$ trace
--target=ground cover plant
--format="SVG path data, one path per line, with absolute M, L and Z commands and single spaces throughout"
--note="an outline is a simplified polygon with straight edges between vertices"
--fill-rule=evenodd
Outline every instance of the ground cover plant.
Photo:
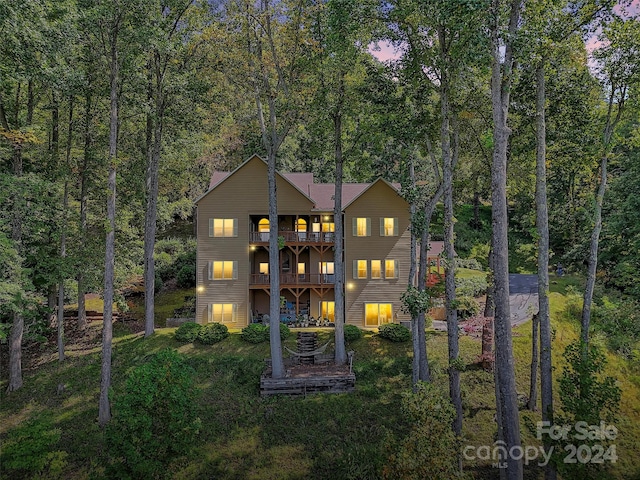
M 411 389 L 411 342 L 395 343 L 369 332 L 349 346 L 355 351 L 353 368 L 357 378 L 354 394 L 259 398 L 258 386 L 269 352 L 268 342 L 254 344 L 243 341 L 239 331 L 232 331 L 225 340 L 211 345 L 178 342 L 174 337 L 176 329 L 161 328 L 147 340 L 136 322 L 114 323 L 113 399 L 124 394 L 127 380 L 139 365 L 147 364 L 154 355 L 168 348 L 178 351 L 190 369 L 197 394 L 191 405 L 202 425 L 189 454 L 179 453 L 163 460 L 162 477 L 182 479 L 209 478 L 232 479 L 292 478 L 324 479 L 381 478 L 394 455 L 399 454 L 416 421 L 402 411 L 402 399 Z M 24 428 L 47 432 L 45 446 L 20 444 L 36 461 L 32 471 L 2 459 L 2 478 L 108 478 L 108 439 L 96 423 L 100 365 L 100 322 L 95 323 L 82 333 L 68 329 L 67 360 L 58 363 L 54 337 L 39 346 L 26 348 L 24 388 L 7 395 L 5 377 L 0 385 L 0 437 L 5 455 L 17 456 L 7 446 L 26 436 Z M 494 375 L 475 364 L 480 352 L 480 340 L 465 335 L 460 338 L 461 355 L 464 418 L 463 431 L 465 446 L 494 445 Z M 640 374 L 627 359 L 607 353 L 607 371 L 616 377 L 621 390 L 620 411 L 615 423 L 621 433 L 616 440 L 618 460 L 608 473 L 612 479 L 637 479 L 640 469 L 635 460 L 640 454 Z M 564 313 L 567 297 L 558 292 L 551 292 L 554 335 L 554 364 L 558 376 L 566 362 L 562 355 L 566 346 L 577 338 L 577 321 Z M 514 329 L 514 350 L 518 392 L 528 392 L 531 325 L 527 323 Z M 427 342 L 434 385 L 447 390 L 447 342 L 445 333 L 430 331 Z M 465 470 L 473 479 L 496 478 L 490 460 L 465 460 Z M 526 421 L 539 419 L 539 413 L 521 412 L 523 444 L 540 445 L 534 434 L 526 428 Z M 540 478 L 541 470 L 534 464 L 526 467 L 526 479 Z M 319 344 L 332 340 L 334 332 L 320 330 Z M 295 334 L 284 340 L 284 344 L 295 351 Z M 556 405 L 562 404 L 556 389 Z

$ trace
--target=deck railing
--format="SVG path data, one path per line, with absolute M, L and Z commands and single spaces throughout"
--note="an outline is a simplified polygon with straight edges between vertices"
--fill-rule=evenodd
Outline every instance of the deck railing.
M 280 272 L 280 285 L 333 285 L 335 282 L 335 274 L 296 274 Z M 250 285 L 270 285 L 270 275 L 266 274 L 250 274 Z
M 306 232 L 284 231 L 279 231 L 277 235 L 283 237 L 286 243 L 334 243 L 334 232 Z M 250 243 L 265 243 L 269 242 L 269 232 L 250 232 Z

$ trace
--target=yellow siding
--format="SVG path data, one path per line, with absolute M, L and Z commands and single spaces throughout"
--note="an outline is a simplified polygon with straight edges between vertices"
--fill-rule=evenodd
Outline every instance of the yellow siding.
M 197 205 L 197 260 L 196 283 L 197 292 L 196 321 L 202 323 L 207 322 L 207 309 L 209 303 L 233 303 L 237 305 L 236 323 L 228 326 L 233 327 L 242 327 L 248 325 L 250 308 L 249 301 L 249 235 L 250 215 L 268 215 L 267 165 L 257 157 L 253 157 L 200 200 Z M 279 214 L 290 214 L 311 212 L 312 202 L 285 180 L 278 176 L 277 185 Z M 208 280 L 208 262 L 214 260 L 229 260 L 238 262 L 237 280 Z M 229 238 L 209 238 L 209 218 L 238 218 L 238 236 Z
M 347 286 L 345 294 L 345 302 L 346 322 L 364 328 L 365 303 L 392 303 L 394 321 L 409 319 L 409 315 L 402 313 L 400 297 L 407 287 L 410 264 L 410 240 L 408 204 L 386 182 L 378 181 L 345 209 L 345 282 Z M 384 260 L 387 259 L 398 260 L 398 271 L 396 279 L 371 279 L 370 260 Z M 386 217 L 398 218 L 398 236 L 380 237 L 380 218 Z M 370 218 L 370 237 L 353 237 L 353 219 L 359 217 Z M 368 260 L 368 279 L 353 279 L 353 264 L 354 260 Z

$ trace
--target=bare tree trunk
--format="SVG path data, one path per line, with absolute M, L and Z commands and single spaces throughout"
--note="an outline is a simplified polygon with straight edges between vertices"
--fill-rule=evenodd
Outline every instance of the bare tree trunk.
M 102 349 L 101 380 L 99 408 L 99 424 L 102 428 L 110 421 L 111 415 L 109 399 L 108 395 L 111 381 L 111 365 L 113 332 L 112 328 L 114 291 L 115 247 L 116 186 L 116 168 L 118 125 L 118 81 L 119 71 L 117 41 L 117 35 L 121 18 L 119 16 L 112 26 L 110 41 L 110 120 L 108 186 L 107 211 L 108 229 L 106 236 L 104 288 L 103 332 Z
M 60 276 L 58 288 L 58 301 L 57 324 L 57 344 L 59 361 L 63 361 L 65 357 L 64 350 L 64 280 L 63 276 Z M 60 258 L 63 263 L 66 259 L 66 219 L 68 204 L 68 183 L 66 180 L 64 185 L 63 208 L 63 220 L 60 244 Z
M 147 191 L 147 205 L 145 219 L 144 258 L 145 311 L 145 337 L 152 335 L 154 331 L 155 270 L 154 257 L 157 211 L 158 185 L 158 179 L 161 150 L 165 103 L 163 88 L 162 70 L 157 57 L 153 63 L 156 86 L 154 94 L 155 100 L 155 113 L 153 121 L 153 141 L 148 163 L 146 183 Z
M 409 165 L 409 174 L 411 190 L 410 205 L 411 232 L 410 249 L 410 267 L 408 277 L 408 286 L 414 286 L 416 283 L 417 259 L 417 240 L 415 223 L 417 210 L 416 205 L 416 194 L 415 190 L 416 186 L 414 158 L 412 154 Z M 412 349 L 413 353 L 412 364 L 412 384 L 415 392 L 419 377 L 419 360 L 420 348 L 419 341 L 418 320 L 416 316 L 412 315 L 411 329 L 412 331 Z
M 91 112 L 92 96 L 90 89 L 92 85 L 88 85 L 85 100 L 84 150 L 82 167 L 80 173 L 80 246 L 81 258 L 84 258 L 86 248 L 87 226 L 88 181 L 88 170 L 90 159 L 92 144 L 91 122 L 92 118 Z M 78 301 L 78 310 L 77 325 L 80 330 L 84 329 L 87 323 L 85 298 L 86 290 L 86 282 L 82 267 L 78 269 L 77 279 Z
M 520 0 L 513 0 L 511 6 L 508 37 L 505 41 L 506 48 L 503 63 L 501 52 L 502 42 L 499 36 L 498 24 L 494 23 L 491 30 L 492 48 L 492 78 L 491 83 L 494 129 L 494 149 L 492 171 L 492 239 L 494 262 L 495 345 L 498 394 L 496 401 L 499 405 L 501 417 L 501 425 L 507 452 L 521 447 L 511 328 L 509 298 L 508 231 L 508 218 L 506 185 L 507 173 L 507 149 L 510 131 L 507 123 L 513 63 L 513 49 L 521 5 Z M 509 454 L 507 461 L 507 475 L 510 480 L 521 480 L 523 476 L 523 467 L 521 459 Z M 499 1 L 493 0 L 493 15 L 497 23 L 499 16 Z
M 334 117 L 335 155 L 336 168 L 335 175 L 334 214 L 335 236 L 334 264 L 335 272 L 335 282 L 334 293 L 335 305 L 334 309 L 335 321 L 335 363 L 339 365 L 345 364 L 347 360 L 344 332 L 345 317 L 344 306 L 344 279 L 345 275 L 343 250 L 344 230 L 342 211 L 342 191 L 343 169 L 342 138 L 342 114 L 341 109 L 344 96 L 344 77 L 340 76 L 339 98 Z
M 23 305 L 17 305 L 17 309 L 13 312 L 13 321 L 9 341 L 9 380 L 7 392 L 11 392 L 19 389 L 23 384 L 21 360 L 22 358 L 22 339 L 24 331 L 24 318 L 21 309 Z M 14 200 L 14 210 L 12 218 L 12 238 L 20 255 L 22 252 L 22 225 L 23 201 L 20 194 L 16 192 Z M 22 147 L 19 143 L 14 143 L 13 148 L 13 163 L 14 175 L 19 179 L 23 173 L 23 168 L 21 151 Z
M 462 404 L 460 388 L 460 372 L 457 366 L 459 355 L 459 348 L 458 341 L 459 337 L 455 286 L 454 220 L 453 205 L 453 166 L 451 150 L 451 136 L 449 119 L 451 115 L 449 101 L 449 86 L 447 72 L 441 70 L 440 79 L 440 93 L 442 124 L 441 129 L 441 144 L 443 163 L 444 213 L 444 249 L 446 258 L 445 281 L 445 302 L 446 312 L 449 362 L 448 367 L 450 397 L 456 411 L 456 416 L 453 422 L 453 430 L 457 437 L 460 437 L 462 430 Z M 444 45 L 444 31 L 439 30 L 440 43 Z M 460 467 L 462 459 L 460 456 Z
M 546 125 L 545 104 L 546 96 L 544 58 L 538 65 L 536 72 L 536 141 L 537 145 L 536 158 L 536 221 L 538 241 L 538 297 L 539 309 L 537 317 L 539 322 L 540 346 L 540 375 L 542 420 L 553 423 L 553 401 L 552 350 L 549 299 L 548 295 L 549 285 L 549 238 L 548 209 L 546 179 Z M 545 480 L 555 480 L 556 476 L 555 468 L 550 462 L 545 468 Z M 550 451 L 549 438 L 545 436 L 544 441 L 545 451 Z M 530 409 L 535 409 L 535 400 L 531 401 L 534 392 L 530 392 Z
M 532 318 L 532 345 L 531 354 L 530 377 L 530 383 L 529 396 L 527 404 L 527 408 L 532 411 L 537 411 L 537 377 L 539 358 L 539 319 L 536 313 Z

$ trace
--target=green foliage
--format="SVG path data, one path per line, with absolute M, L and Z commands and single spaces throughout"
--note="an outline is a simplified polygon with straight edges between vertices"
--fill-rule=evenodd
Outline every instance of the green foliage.
M 175 335 L 175 339 L 181 342 L 188 343 L 192 343 L 197 339 L 200 332 L 202 328 L 202 325 L 194 322 L 185 322 L 176 329 Z
M 200 420 L 197 414 L 197 403 L 198 393 L 193 381 L 194 371 L 177 351 L 167 348 L 152 356 L 148 362 L 135 368 L 127 378 L 125 390 L 114 396 L 113 410 L 114 414 L 106 432 L 108 449 L 111 461 L 106 472 L 111 476 L 132 476 L 136 478 L 157 478 L 163 475 L 166 465 L 174 458 L 188 453 L 193 446 L 200 429 Z
M 52 420 L 48 416 L 38 415 L 10 432 L 2 446 L 0 458 L 3 474 L 10 478 L 26 478 L 34 476 L 41 478 L 61 478 L 61 474 L 67 463 L 67 453 L 56 449 L 61 436 L 61 430 L 54 427 Z
M 465 268 L 475 270 L 482 271 L 484 268 L 477 259 L 473 258 L 461 259 L 463 258 L 456 258 L 455 261 L 456 267 L 461 268 Z
M 257 323 L 253 323 L 255 324 L 250 324 L 242 329 L 241 336 L 242 340 L 251 343 L 256 344 L 265 342 L 269 340 L 269 327 L 265 325 Z
M 458 313 L 458 316 L 461 320 L 476 316 L 480 313 L 480 306 L 474 297 L 468 296 L 460 296 L 456 298 L 455 307 Z
M 616 384 L 615 378 L 605 375 L 606 357 L 593 343 L 585 351 L 583 342 L 578 341 L 568 345 L 563 355 L 567 363 L 562 372 L 559 382 L 562 413 L 556 416 L 554 424 L 575 426 L 577 422 L 583 422 L 588 426 L 600 426 L 601 421 L 614 423 L 617 417 L 621 395 L 621 390 Z M 555 460 L 559 471 L 566 478 L 611 478 L 606 470 L 610 462 L 584 462 L 569 463 L 563 462 L 567 454 L 564 445 L 601 445 L 605 451 L 612 452 L 608 448 L 609 439 L 588 436 L 577 438 L 574 427 L 567 437 L 559 440 L 562 444 L 558 450 L 562 452 L 560 457 L 556 456 Z
M 196 340 L 200 343 L 209 345 L 217 343 L 223 340 L 229 336 L 229 334 L 227 326 L 220 323 L 211 323 L 203 326 L 198 332 Z
M 470 259 L 474 259 L 483 267 L 479 270 L 486 270 L 488 267 L 488 260 L 490 249 L 490 243 L 479 243 L 472 247 L 468 257 Z
M 290 336 L 291 332 L 288 326 L 283 323 L 280 323 L 279 327 L 281 340 L 285 340 Z
M 177 281 L 177 286 L 180 288 L 185 288 L 194 287 L 196 283 L 196 269 L 195 265 L 188 264 L 182 266 L 178 272 L 176 277 Z
M 412 318 L 416 318 L 421 313 L 427 312 L 432 307 L 432 296 L 430 291 L 426 290 L 421 292 L 419 289 L 412 285 L 409 285 L 406 291 L 401 295 L 402 307 L 402 311 L 410 314 Z
M 486 278 L 487 277 L 478 275 L 479 276 L 465 277 L 456 277 L 455 281 L 456 285 L 456 294 L 460 296 L 477 297 L 485 294 L 488 286 Z
M 457 467 L 457 454 L 458 446 L 455 435 L 450 426 L 456 414 L 447 394 L 431 383 L 420 382 L 416 387 L 416 393 L 404 393 L 402 401 L 402 412 L 409 418 L 412 428 L 383 471 L 383 479 L 412 479 L 419 480 L 429 478 L 448 479 L 459 478 L 459 473 Z
M 594 332 L 602 332 L 605 336 L 608 347 L 613 351 L 627 358 L 632 358 L 635 349 L 640 341 L 640 302 L 631 298 L 627 298 L 619 300 L 612 300 L 607 297 L 602 297 L 597 303 L 592 306 L 592 319 L 591 326 Z
M 243 328 L 241 334 L 241 339 L 247 342 L 256 344 L 266 342 L 268 342 L 270 338 L 270 333 L 269 325 L 257 324 L 251 324 Z M 291 332 L 288 326 L 282 323 L 279 326 L 281 340 L 284 340 L 290 336 Z
M 344 327 L 344 337 L 346 342 L 352 342 L 359 339 L 363 337 L 363 331 L 355 325 L 347 324 Z
M 409 329 L 403 325 L 399 324 L 390 323 L 379 326 L 379 336 L 387 339 L 394 342 L 405 342 L 411 339 L 411 333 Z

